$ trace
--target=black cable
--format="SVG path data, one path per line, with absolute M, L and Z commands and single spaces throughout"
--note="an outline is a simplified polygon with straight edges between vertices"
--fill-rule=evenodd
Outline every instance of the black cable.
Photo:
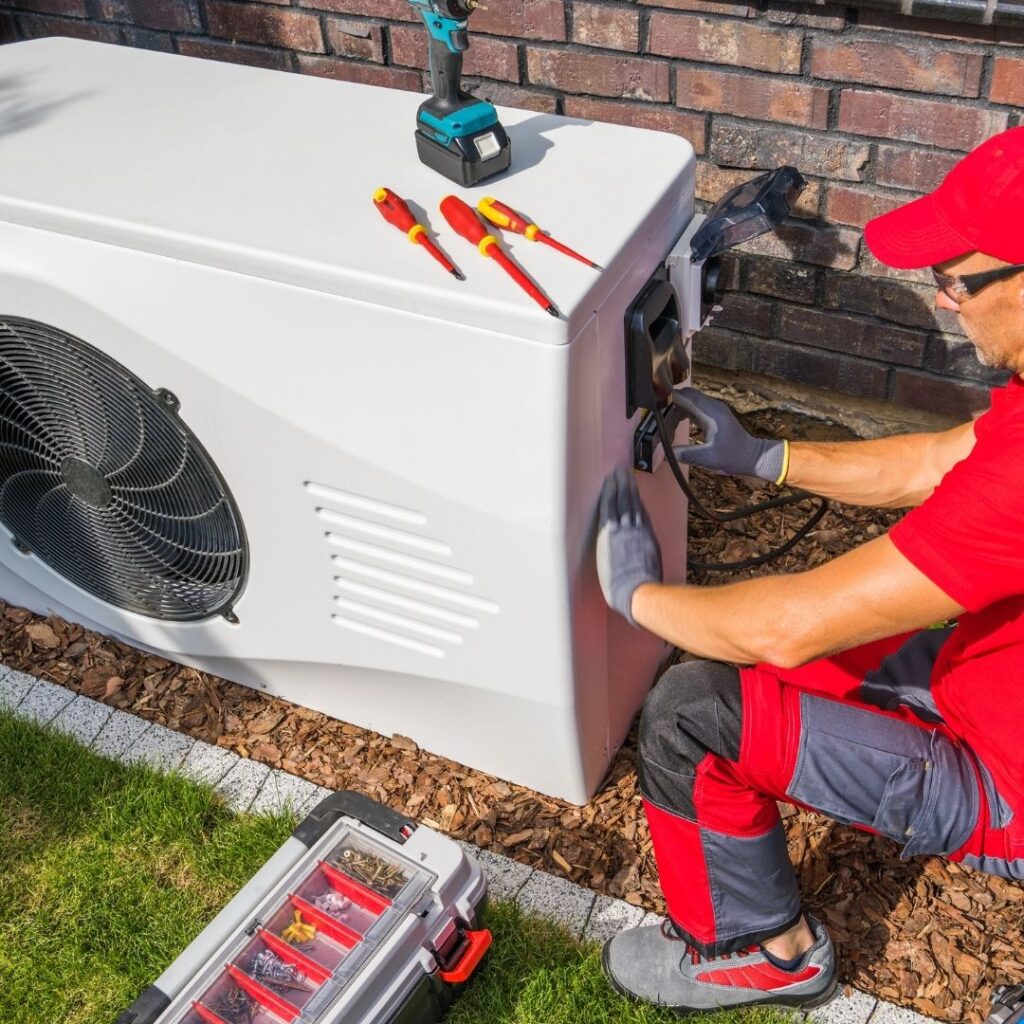
M 693 492 L 676 458 L 663 413 L 656 407 L 654 413 L 666 459 L 677 482 L 698 515 L 717 523 L 726 523 L 749 517 L 759 512 L 801 502 L 816 497 L 808 492 L 794 491 L 763 502 L 747 505 L 726 513 L 719 513 L 707 508 Z M 761 555 L 730 562 L 715 562 L 703 563 L 687 559 L 688 568 L 698 571 L 728 571 L 752 568 L 781 557 L 807 536 L 828 511 L 828 499 L 820 498 L 820 504 L 796 533 L 782 544 Z

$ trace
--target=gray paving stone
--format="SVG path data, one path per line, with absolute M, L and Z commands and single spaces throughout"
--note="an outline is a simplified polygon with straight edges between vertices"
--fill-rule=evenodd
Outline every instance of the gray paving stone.
M 583 932 L 583 938 L 594 941 L 603 942 L 625 929 L 639 926 L 645 917 L 647 912 L 642 908 L 633 906 L 623 901 L 602 894 L 597 896 Z
M 188 752 L 179 770 L 181 774 L 195 782 L 212 786 L 218 784 L 241 759 L 238 754 L 230 750 L 197 740 Z
M 515 898 L 533 873 L 534 869 L 516 862 L 504 856 L 483 850 L 470 843 L 460 841 L 459 845 L 480 864 L 488 883 L 488 891 L 491 898 L 499 900 L 507 900 Z
M 84 746 L 90 746 L 113 714 L 113 709 L 91 698 L 79 695 L 67 705 L 64 709 L 51 723 L 53 728 L 71 737 Z
M 898 1006 L 883 1000 L 878 1000 L 874 1011 L 870 1019 L 870 1024 L 931 1024 L 931 1018 L 906 1008 Z
M 268 765 L 241 758 L 214 788 L 226 801 L 231 809 L 238 813 L 247 811 L 256 799 L 269 775 L 271 770 Z
M 596 898 L 596 894 L 569 881 L 535 870 L 515 899 L 525 911 L 561 922 L 574 936 L 581 936 Z
M 169 772 L 180 767 L 195 740 L 158 724 L 154 724 L 135 742 L 131 744 L 121 758 L 126 763 L 145 763 L 160 771 Z
M 872 1015 L 878 1002 L 876 998 L 854 989 L 849 996 L 844 995 L 841 988 L 839 995 L 827 1004 L 808 1012 L 808 1017 L 816 1024 L 865 1024 Z
M 49 724 L 69 704 L 74 700 L 76 695 L 71 691 L 48 681 L 37 680 L 35 685 L 28 692 L 17 708 L 18 717 L 34 721 L 43 725 Z
M 309 781 L 280 770 L 271 770 L 269 775 L 260 792 L 250 809 L 251 813 L 267 815 L 285 813 L 300 814 L 307 805 L 311 806 L 314 798 L 318 798 L 320 787 Z
M 100 731 L 92 745 L 92 749 L 95 753 L 122 761 L 126 751 L 140 740 L 142 736 L 151 726 L 150 722 L 119 710 L 115 710 Z
M 0 710 L 14 711 L 21 703 L 30 690 L 34 687 L 37 681 L 34 677 L 11 669 L 6 666 L 0 666 Z
M 299 807 L 298 812 L 299 817 L 301 818 L 309 814 L 317 805 L 322 800 L 329 796 L 333 795 L 335 791 L 323 786 L 316 786 L 315 791 L 307 801 Z

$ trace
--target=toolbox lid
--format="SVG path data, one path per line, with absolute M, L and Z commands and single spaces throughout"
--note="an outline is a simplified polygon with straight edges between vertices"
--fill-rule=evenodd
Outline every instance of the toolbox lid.
M 472 189 L 461 189 L 418 162 L 414 138 L 415 114 L 423 95 L 85 41 L 53 38 L 0 46 L 0 219 L 558 344 L 569 341 L 628 267 L 645 251 L 658 259 L 670 248 L 692 213 L 694 160 L 691 144 L 674 135 L 505 108 L 498 112 L 512 143 L 512 169 Z M 450 229 L 438 210 L 438 201 L 451 192 L 473 204 L 490 194 L 535 220 L 553 236 L 603 265 L 604 274 L 514 234 L 505 236 L 507 248 L 552 298 L 564 316 L 557 321 L 534 304 L 499 267 Z M 371 198 L 380 186 L 388 186 L 411 203 L 468 280 L 460 283 L 380 216 Z

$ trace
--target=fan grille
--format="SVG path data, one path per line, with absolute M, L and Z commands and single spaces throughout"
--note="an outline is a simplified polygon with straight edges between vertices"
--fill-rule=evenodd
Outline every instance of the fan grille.
M 0 520 L 18 543 L 83 590 L 119 608 L 164 620 L 187 621 L 228 613 L 246 578 L 247 552 L 240 515 L 212 460 L 177 414 L 177 399 L 167 391 L 154 392 L 113 359 L 76 337 L 39 322 L 0 315 Z

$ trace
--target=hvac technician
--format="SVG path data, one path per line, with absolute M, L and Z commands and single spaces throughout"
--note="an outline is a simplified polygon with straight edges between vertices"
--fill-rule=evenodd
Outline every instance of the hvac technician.
M 831 996 L 836 984 L 835 952 L 823 925 L 803 913 L 775 800 L 786 800 L 892 838 L 905 856 L 934 853 L 1004 877 L 1024 879 L 1024 379 L 1024 127 L 991 138 L 957 165 L 935 192 L 868 223 L 864 239 L 878 259 L 897 268 L 933 267 L 938 307 L 956 312 L 982 363 L 1014 374 L 980 419 L 945 432 L 849 443 L 793 443 L 751 438 L 725 405 L 688 388 L 678 401 L 704 431 L 705 444 L 678 449 L 679 459 L 723 473 L 781 481 L 849 504 L 914 508 L 887 534 L 810 571 L 711 587 L 662 584 L 659 548 L 631 475 L 621 469 L 607 480 L 601 499 L 598 569 L 606 601 L 631 622 L 704 659 L 667 670 L 645 702 L 640 728 L 639 778 L 671 924 L 625 931 L 604 947 L 604 966 L 611 983 L 625 994 L 684 1010 L 763 1003 L 814 1006 Z M 956 617 L 956 628 L 926 628 Z

